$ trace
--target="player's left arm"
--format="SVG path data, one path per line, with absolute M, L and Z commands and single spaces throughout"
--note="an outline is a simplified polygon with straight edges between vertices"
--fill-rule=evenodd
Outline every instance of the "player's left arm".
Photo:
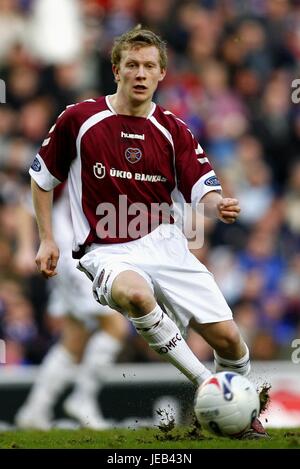
M 204 204 L 204 215 L 211 218 L 216 217 L 225 223 L 229 224 L 234 223 L 239 215 L 240 211 L 240 206 L 238 200 L 234 198 L 223 198 L 221 194 L 215 191 L 212 191 L 205 194 L 201 199 L 200 203 Z

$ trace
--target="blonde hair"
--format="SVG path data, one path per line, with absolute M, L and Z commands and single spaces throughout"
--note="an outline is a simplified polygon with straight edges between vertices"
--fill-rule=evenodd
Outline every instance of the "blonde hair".
M 142 28 L 141 24 L 137 25 L 137 26 L 120 36 L 115 39 L 111 54 L 111 63 L 116 66 L 120 65 L 122 51 L 127 50 L 135 46 L 145 47 L 150 46 L 154 46 L 158 49 L 159 53 L 160 61 L 160 65 L 161 69 L 166 69 L 167 65 L 167 47 L 166 43 L 160 37 L 150 30 Z

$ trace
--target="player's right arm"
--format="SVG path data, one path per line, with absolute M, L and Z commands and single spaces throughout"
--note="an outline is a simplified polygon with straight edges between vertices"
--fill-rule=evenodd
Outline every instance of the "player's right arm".
M 31 180 L 31 185 L 32 197 L 38 226 L 40 241 L 39 249 L 35 259 L 38 269 L 46 279 L 47 278 L 57 275 L 56 268 L 59 257 L 59 250 L 53 236 L 52 225 L 52 214 L 53 194 L 53 190 L 47 191 L 43 189 L 37 184 L 33 178 Z
M 36 263 L 39 270 L 46 278 L 51 277 L 57 274 L 56 269 L 59 256 L 59 250 L 53 236 L 52 225 L 52 214 L 53 192 L 54 188 L 67 179 L 70 165 L 76 156 L 76 139 L 72 130 L 74 122 L 73 117 L 73 111 L 76 106 L 69 106 L 58 118 L 55 123 L 51 128 L 32 164 L 29 172 L 31 176 L 31 186 L 32 196 L 39 233 L 40 241 L 40 246 L 36 258 Z

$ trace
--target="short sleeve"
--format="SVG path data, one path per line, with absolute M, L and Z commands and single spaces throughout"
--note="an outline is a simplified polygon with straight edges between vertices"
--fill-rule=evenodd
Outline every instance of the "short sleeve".
M 220 183 L 204 151 L 201 146 L 196 140 L 186 125 L 182 123 L 177 130 L 174 140 L 175 162 L 176 166 L 177 184 L 178 188 L 185 198 L 186 202 L 192 203 L 193 208 L 199 202 L 205 194 L 211 191 L 216 191 L 221 192 L 222 190 Z
M 34 160 L 29 171 L 30 175 L 41 188 L 47 191 L 54 189 L 59 184 L 67 179 L 70 166 L 72 162 L 76 157 L 76 136 L 73 131 L 72 126 L 72 115 L 69 108 L 58 117 L 56 122 L 52 127 L 42 144 L 39 151 Z

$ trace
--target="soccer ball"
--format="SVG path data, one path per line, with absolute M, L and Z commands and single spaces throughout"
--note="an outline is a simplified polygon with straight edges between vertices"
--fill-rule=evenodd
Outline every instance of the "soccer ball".
M 258 394 L 253 384 L 245 377 L 233 372 L 219 372 L 206 379 L 199 387 L 196 393 L 195 399 L 194 410 L 198 421 L 204 429 L 219 436 L 224 436 L 239 437 L 251 427 L 252 422 L 259 414 L 260 404 Z

